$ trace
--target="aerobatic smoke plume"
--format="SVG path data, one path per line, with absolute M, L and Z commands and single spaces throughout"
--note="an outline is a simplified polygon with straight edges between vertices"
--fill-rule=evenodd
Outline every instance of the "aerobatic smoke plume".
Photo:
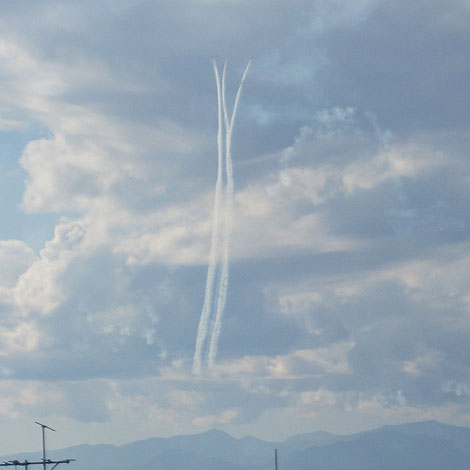
M 216 81 L 218 105 L 218 129 L 217 136 L 218 166 L 214 200 L 214 208 L 209 263 L 205 289 L 205 295 L 198 328 L 193 364 L 193 374 L 201 374 L 203 354 L 207 351 L 207 359 L 208 369 L 212 370 L 215 361 L 223 316 L 226 302 L 229 278 L 230 241 L 232 226 L 233 200 L 234 186 L 231 152 L 232 133 L 242 89 L 251 61 L 247 65 L 241 79 L 230 118 L 227 108 L 225 94 L 226 60 L 223 68 L 221 81 L 217 65 L 213 59 L 212 64 Z M 214 293 L 214 282 L 218 273 L 217 288 Z M 223 192 L 223 171 L 225 167 L 225 187 Z M 225 145 L 225 161 L 224 157 L 224 143 Z M 207 340 L 209 342 L 208 349 L 206 345 Z

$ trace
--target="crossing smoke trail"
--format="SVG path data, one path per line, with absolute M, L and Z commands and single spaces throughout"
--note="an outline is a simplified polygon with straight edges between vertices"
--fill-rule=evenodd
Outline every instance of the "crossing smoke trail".
M 217 89 L 218 111 L 218 130 L 217 137 L 218 165 L 214 201 L 214 208 L 208 271 L 206 281 L 204 301 L 198 328 L 193 364 L 193 373 L 198 375 L 201 371 L 203 347 L 207 336 L 212 304 L 214 276 L 219 255 L 219 226 L 222 189 L 223 146 L 223 139 L 222 130 L 223 126 L 222 115 L 222 94 L 219 73 L 215 62 L 213 59 L 212 64 L 215 76 Z
M 222 74 L 222 85 L 216 62 L 212 61 L 213 68 L 216 81 L 218 104 L 218 131 L 217 136 L 218 166 L 214 200 L 214 208 L 209 261 L 204 300 L 196 338 L 196 343 L 193 364 L 193 374 L 200 374 L 202 367 L 202 358 L 210 324 L 208 359 L 208 366 L 209 370 L 213 369 L 221 328 L 221 324 L 226 301 L 229 276 L 229 252 L 232 223 L 233 201 L 233 195 L 234 189 L 231 150 L 231 142 L 233 126 L 244 81 L 251 64 L 251 60 L 245 69 L 237 92 L 231 117 L 229 120 L 225 97 L 226 60 L 225 61 Z M 216 294 L 214 300 L 214 280 L 220 258 L 222 258 Z M 222 194 L 223 172 L 224 162 L 226 173 L 225 195 Z M 221 219 L 222 204 L 224 211 L 224 218 L 222 238 L 220 243 Z M 211 319 L 213 303 L 217 304 L 215 318 Z M 223 146 L 225 140 L 225 162 L 223 158 Z
M 226 202 L 223 247 L 223 255 L 222 266 L 219 281 L 217 308 L 215 319 L 211 333 L 208 357 L 208 367 L 211 371 L 214 365 L 221 328 L 223 314 L 226 302 L 229 277 L 229 253 L 232 225 L 234 185 L 231 152 L 231 143 L 233 126 L 236 116 L 240 97 L 244 82 L 252 61 L 249 61 L 242 76 L 236 97 L 231 117 L 229 122 L 225 98 L 225 63 L 224 65 L 222 97 L 226 134 L 226 168 L 227 178 L 225 204 Z

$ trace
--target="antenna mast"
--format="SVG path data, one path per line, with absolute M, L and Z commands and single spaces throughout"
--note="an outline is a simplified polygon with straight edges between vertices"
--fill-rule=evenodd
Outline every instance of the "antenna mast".
M 42 444 L 43 464 L 43 470 L 46 470 L 46 459 L 45 440 L 45 429 L 48 429 L 55 432 L 55 429 L 52 428 L 46 425 L 40 423 L 36 421 L 35 424 L 38 424 L 42 429 Z

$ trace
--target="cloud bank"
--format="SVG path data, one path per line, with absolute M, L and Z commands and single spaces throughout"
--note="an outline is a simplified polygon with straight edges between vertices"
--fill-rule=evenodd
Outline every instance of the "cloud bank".
M 6 237 L 0 241 L 1 376 L 0 413 L 5 426 L 17 426 L 2 445 L 5 454 L 19 449 L 19 437 L 32 420 L 49 420 L 64 432 L 54 445 L 108 440 L 113 442 L 220 427 L 239 435 L 247 432 L 267 438 L 280 438 L 273 424 L 282 418 L 285 433 L 322 429 L 344 433 L 380 424 L 432 418 L 456 424 L 469 424 L 469 246 L 468 82 L 467 51 L 470 9 L 466 1 L 387 2 L 263 1 L 90 2 L 43 0 L 2 3 L 0 46 L 0 125 L 3 178 L 0 199 Z M 212 56 L 228 57 L 233 73 L 227 76 L 227 90 L 234 90 L 248 58 L 254 57 L 234 132 L 232 153 L 235 178 L 231 280 L 214 377 L 190 375 L 208 260 L 217 154 L 217 103 L 210 62 Z

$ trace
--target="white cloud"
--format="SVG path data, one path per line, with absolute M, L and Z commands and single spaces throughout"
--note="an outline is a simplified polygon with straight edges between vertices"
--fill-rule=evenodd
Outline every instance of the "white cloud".
M 20 275 L 27 270 L 36 258 L 32 249 L 23 242 L 18 240 L 0 240 L 0 261 L 3 267 L 0 276 L 0 285 L 7 287 L 13 287 L 17 282 Z
M 15 298 L 20 311 L 26 313 L 32 311 L 42 314 L 51 314 L 66 297 L 66 293 L 62 291 L 63 284 L 59 281 L 72 260 L 83 254 L 81 247 L 85 233 L 83 225 L 76 222 L 69 222 L 56 226 L 54 239 L 46 243 L 46 247 L 41 251 L 40 256 L 20 277 L 15 288 Z
M 296 350 L 288 354 L 271 357 L 263 356 L 246 356 L 242 358 L 222 363 L 216 367 L 216 373 L 220 376 L 231 377 L 235 376 L 250 377 L 269 377 L 281 379 L 286 379 L 299 378 L 311 376 L 318 376 L 325 373 L 340 374 L 346 374 L 350 373 L 348 361 L 348 353 L 354 347 L 354 343 L 344 342 L 340 342 L 325 348 L 309 349 L 304 349 Z
M 355 190 L 369 190 L 389 179 L 399 178 L 403 177 L 412 178 L 434 168 L 442 165 L 444 158 L 429 148 L 420 148 L 419 146 L 411 145 L 403 148 L 391 148 L 366 161 L 351 164 L 346 168 L 342 179 L 345 191 L 349 194 Z
M 33 323 L 20 322 L 12 326 L 5 327 L 0 325 L 0 339 L 1 343 L 0 352 L 0 356 L 11 356 L 20 353 L 34 353 L 38 348 L 41 336 L 35 324 Z
M 209 428 L 216 426 L 225 425 L 230 423 L 237 418 L 239 414 L 239 410 L 235 409 L 230 409 L 223 411 L 217 415 L 209 415 L 196 418 L 193 419 L 192 422 L 196 427 Z

